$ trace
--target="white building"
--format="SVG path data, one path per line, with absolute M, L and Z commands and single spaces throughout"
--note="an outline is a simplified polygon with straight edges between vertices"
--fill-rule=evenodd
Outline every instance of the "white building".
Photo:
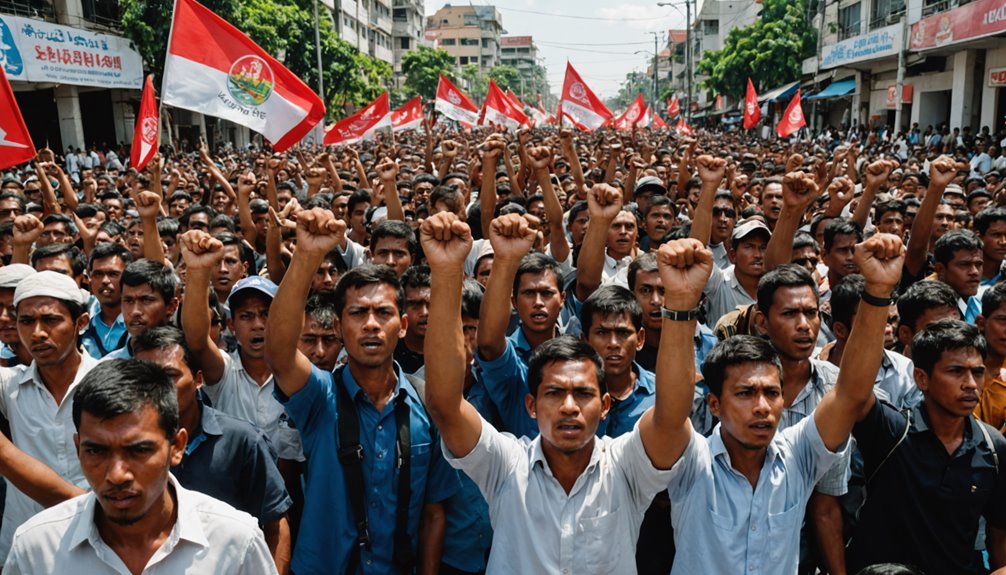
M 392 36 L 394 76 L 397 85 L 401 86 L 404 79 L 401 66 L 404 53 L 417 47 L 424 40 L 425 18 L 424 14 L 425 10 L 423 0 L 394 0 L 392 12 Z
M 761 4 L 752 0 L 692 0 L 693 17 L 691 30 L 692 50 L 692 63 L 693 67 L 701 60 L 704 52 L 708 50 L 718 50 L 722 48 L 725 38 L 732 29 L 751 25 L 757 19 Z M 703 110 L 713 105 L 716 96 L 712 91 L 700 90 L 699 85 L 706 77 L 693 73 L 693 92 L 697 109 Z M 681 98 L 683 106 L 686 98 Z

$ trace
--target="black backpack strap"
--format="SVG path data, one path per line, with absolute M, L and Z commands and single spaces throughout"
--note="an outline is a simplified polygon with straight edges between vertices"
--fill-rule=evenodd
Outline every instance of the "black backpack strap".
M 906 423 L 901 435 L 896 442 L 877 466 L 868 478 L 866 478 L 865 485 L 869 486 L 873 479 L 884 465 L 906 438 L 910 429 L 912 422 L 912 412 L 911 408 L 906 408 L 903 412 L 906 418 Z M 865 504 L 865 499 L 863 503 Z
M 359 420 L 356 408 L 343 382 L 344 365 L 334 373 L 336 392 L 337 427 L 338 439 L 338 456 L 343 472 L 349 503 L 355 522 L 357 533 L 356 545 L 351 548 L 346 571 L 347 575 L 355 575 L 358 569 L 362 547 L 369 548 L 370 544 L 364 498 L 365 490 L 363 476 L 363 451 L 359 436 Z
M 409 518 L 409 506 L 411 498 L 411 442 L 410 415 L 411 409 L 406 400 L 407 394 L 401 390 L 395 399 L 395 416 L 397 431 L 397 464 L 399 471 L 396 512 L 396 522 L 394 536 L 394 546 L 393 563 L 404 573 L 411 573 L 414 567 L 415 559 L 415 552 L 408 532 Z
M 115 347 L 111 350 L 106 350 L 98 333 L 93 323 L 89 321 L 84 335 L 90 337 L 97 347 L 100 354 L 103 357 L 120 348 L 125 344 L 128 338 L 128 331 L 124 331 L 120 337 Z

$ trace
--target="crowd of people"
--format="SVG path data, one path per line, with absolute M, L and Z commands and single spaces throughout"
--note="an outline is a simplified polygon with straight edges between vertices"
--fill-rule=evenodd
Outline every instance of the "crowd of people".
M 460 129 L 442 123 L 337 148 L 299 147 L 281 155 L 255 147 L 163 148 L 143 171 L 124 166 L 126 151 L 44 151 L 0 181 L 0 475 L 7 479 L 0 542 L 5 573 L 190 573 L 397 574 L 551 573 L 1006 574 L 1006 301 L 1005 136 L 867 133 L 852 138 L 829 132 L 813 140 L 762 141 L 742 133 L 699 130 L 690 138 L 666 130 Z

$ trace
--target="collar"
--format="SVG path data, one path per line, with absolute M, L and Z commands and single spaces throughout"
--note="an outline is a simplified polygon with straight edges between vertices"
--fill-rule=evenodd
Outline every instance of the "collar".
M 717 423 L 709 437 L 709 447 L 712 458 L 715 459 L 721 456 L 725 459 L 725 464 L 733 470 L 732 465 L 730 460 L 730 456 L 722 439 L 722 423 Z M 777 454 L 776 441 L 778 437 L 778 429 L 766 449 L 765 459 L 763 463 L 763 468 L 773 462 Z
M 640 393 L 644 395 L 651 395 L 655 393 L 655 375 L 634 362 L 632 365 L 632 369 L 636 375 L 636 385 L 633 394 Z
M 397 379 L 393 397 L 397 398 L 399 395 L 404 394 L 414 404 L 418 404 L 420 401 L 418 394 L 412 385 L 408 383 L 398 363 L 393 361 L 393 366 Z M 342 369 L 343 382 L 348 392 L 354 401 L 366 396 L 362 389 L 355 380 L 348 365 Z
M 979 424 L 975 417 L 969 414 L 964 429 L 964 435 L 962 443 L 957 450 L 972 448 L 979 443 L 983 441 L 983 434 L 977 427 Z M 910 431 L 916 433 L 931 432 L 931 428 L 929 424 L 928 412 L 925 408 L 926 399 L 912 409 L 912 423 Z
M 98 361 L 85 352 L 80 352 L 81 358 L 81 362 L 76 374 L 67 391 L 67 397 L 73 396 L 71 392 L 79 383 L 86 373 L 98 363 Z M 34 384 L 44 387 L 43 381 L 38 371 L 37 363 L 33 360 L 31 364 L 21 372 L 21 375 L 17 382 L 19 385 L 28 384 Z
M 201 417 L 200 418 L 199 431 L 208 435 L 222 436 L 223 432 L 219 422 L 218 416 L 219 412 L 213 408 L 200 402 Z
M 547 471 L 549 475 L 554 476 L 544 455 L 542 444 L 542 438 L 540 434 L 531 442 L 531 450 L 530 469 L 533 470 L 536 464 L 540 463 L 543 470 Z M 595 434 L 592 438 L 592 450 L 590 459 L 586 467 L 580 475 L 581 477 L 591 472 L 600 460 L 601 447 Z
M 240 345 L 232 351 L 229 354 L 238 370 L 246 376 L 250 380 L 255 381 L 245 369 L 240 354 Z M 270 374 L 266 381 L 259 387 L 263 388 L 274 382 L 274 375 Z M 127 341 L 127 347 L 130 345 Z

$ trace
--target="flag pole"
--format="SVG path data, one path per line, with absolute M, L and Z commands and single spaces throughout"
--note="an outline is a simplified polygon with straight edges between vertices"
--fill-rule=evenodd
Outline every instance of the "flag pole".
M 168 144 L 169 148 L 173 146 L 172 130 L 170 121 L 164 114 L 164 108 L 163 97 L 167 74 L 166 66 L 162 71 L 162 81 L 160 93 L 160 97 L 157 98 L 158 102 L 158 118 L 159 128 L 162 118 L 165 122 L 167 130 Z M 173 34 L 176 20 L 175 18 L 178 0 L 173 0 L 171 17 L 172 19 L 166 46 L 165 61 L 167 65 L 168 55 L 170 52 Z M 158 139 L 160 140 L 161 133 L 159 129 L 158 134 Z

